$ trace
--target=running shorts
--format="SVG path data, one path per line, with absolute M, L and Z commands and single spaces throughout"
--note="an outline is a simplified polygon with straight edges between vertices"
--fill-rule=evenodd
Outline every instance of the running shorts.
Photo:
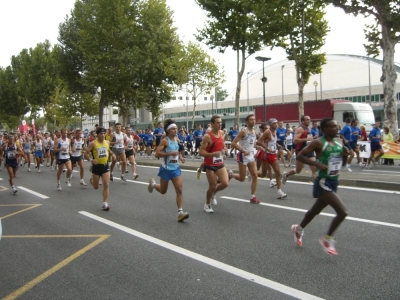
M 209 170 L 214 172 L 225 167 L 223 163 L 222 165 L 216 166 L 212 166 L 204 165 L 203 170 Z
M 108 163 L 106 164 L 100 164 L 92 165 L 92 174 L 96 175 L 101 176 L 106 173 L 110 171 L 109 169 L 109 165 Z
M 162 178 L 163 180 L 168 181 L 174 178 L 181 176 L 181 170 L 179 167 L 175 170 L 168 170 L 161 166 L 160 167 L 159 171 L 158 176 Z
M 323 191 L 333 192 L 337 192 L 338 183 L 338 179 L 324 178 L 317 177 L 314 182 L 313 189 L 313 197 L 316 198 L 320 197 L 322 195 Z
M 200 148 L 201 144 L 202 141 L 200 140 L 196 140 L 195 142 L 195 146 L 196 150 L 198 148 Z
M 371 152 L 374 152 L 378 150 L 382 149 L 382 147 L 379 142 L 371 142 Z
M 78 162 L 82 160 L 83 160 L 83 156 L 76 156 L 78 157 L 71 156 L 71 162 L 73 165 Z
M 43 152 L 41 151 L 35 151 L 34 154 L 36 157 L 43 157 Z
M 69 159 L 58 159 L 57 162 L 58 165 L 60 165 L 64 164 L 69 161 L 71 160 Z
M 127 158 L 131 156 L 134 156 L 134 152 L 132 148 L 131 150 L 127 150 L 125 153 Z
M 238 152 L 237 157 L 237 162 L 239 162 L 246 166 L 250 163 L 254 161 L 255 161 L 255 159 L 254 152 L 250 152 L 250 154 L 246 156 L 241 152 Z

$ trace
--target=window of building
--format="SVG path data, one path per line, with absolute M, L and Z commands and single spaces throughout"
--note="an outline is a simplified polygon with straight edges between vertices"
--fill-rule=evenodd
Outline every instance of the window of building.
M 204 97 L 205 102 L 207 99 L 207 97 Z

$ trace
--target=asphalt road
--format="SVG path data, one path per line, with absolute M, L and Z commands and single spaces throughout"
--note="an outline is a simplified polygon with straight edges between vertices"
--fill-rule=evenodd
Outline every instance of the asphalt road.
M 262 205 L 249 204 L 250 182 L 241 183 L 233 180 L 228 188 L 220 193 L 213 214 L 206 214 L 203 210 L 207 185 L 205 175 L 198 181 L 194 171 L 183 170 L 184 210 L 189 212 L 190 218 L 181 223 L 176 222 L 177 213 L 174 190 L 171 183 L 167 194 L 147 193 L 147 182 L 150 177 L 157 177 L 158 169 L 153 167 L 138 167 L 139 178 L 125 183 L 118 179 L 111 183 L 110 212 L 101 211 L 101 190 L 96 191 L 91 187 L 79 187 L 78 173 L 74 173 L 71 189 L 64 182 L 62 191 L 57 191 L 55 173 L 46 168 L 40 173 L 19 171 L 16 184 L 19 188 L 18 195 L 12 195 L 8 185 L 5 170 L 0 171 L 0 214 L 3 227 L 3 237 L 0 243 L 0 299 L 149 299 L 290 299 L 295 298 L 310 299 L 314 297 L 328 299 L 400 299 L 399 217 L 400 205 L 398 193 L 342 187 L 339 192 L 349 211 L 349 216 L 336 233 L 338 257 L 331 257 L 324 253 L 317 241 L 326 231 L 335 211 L 329 208 L 306 228 L 302 248 L 295 245 L 290 228 L 292 224 L 300 222 L 305 212 L 313 203 L 310 183 L 289 182 L 282 188 L 289 196 L 284 200 L 276 200 L 276 189 L 270 189 L 268 181 L 260 179 L 257 195 Z M 89 183 L 89 173 L 84 178 Z

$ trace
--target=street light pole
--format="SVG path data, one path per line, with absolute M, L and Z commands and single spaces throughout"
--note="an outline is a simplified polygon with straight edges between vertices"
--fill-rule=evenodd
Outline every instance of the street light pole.
M 317 100 L 317 90 L 318 82 L 316 81 L 315 80 L 313 84 L 315 87 L 315 100 Z
M 370 58 L 368 55 L 368 68 L 369 84 L 369 103 L 371 106 L 371 81 L 370 66 Z
M 284 85 L 283 74 L 283 70 L 285 66 L 286 65 L 282 65 L 281 67 L 282 79 L 282 103 L 284 103 Z
M 188 130 L 188 84 L 186 84 L 186 130 Z
M 249 88 L 248 75 L 252 72 L 247 72 L 247 114 L 249 114 Z
M 267 78 L 265 77 L 264 62 L 269 60 L 272 58 L 263 57 L 259 56 L 255 58 L 255 59 L 259 61 L 262 61 L 263 65 L 263 76 L 261 79 L 261 80 L 263 83 L 263 122 L 266 123 L 266 105 L 265 88 L 265 83 L 267 82 Z

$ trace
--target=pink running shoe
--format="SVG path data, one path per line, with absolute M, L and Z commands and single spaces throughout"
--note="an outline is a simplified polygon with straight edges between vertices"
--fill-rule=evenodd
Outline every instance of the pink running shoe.
M 295 241 L 297 245 L 301 247 L 302 245 L 302 241 L 303 231 L 300 233 L 298 230 L 298 224 L 293 224 L 291 228 L 294 235 L 294 241 Z
M 250 199 L 250 203 L 253 204 L 260 204 L 260 201 L 255 197 L 254 197 Z
M 333 240 L 327 240 L 324 236 L 320 238 L 319 241 L 322 246 L 323 249 L 327 254 L 335 256 L 339 254 L 338 253 L 336 250 L 334 245 L 335 241 Z

